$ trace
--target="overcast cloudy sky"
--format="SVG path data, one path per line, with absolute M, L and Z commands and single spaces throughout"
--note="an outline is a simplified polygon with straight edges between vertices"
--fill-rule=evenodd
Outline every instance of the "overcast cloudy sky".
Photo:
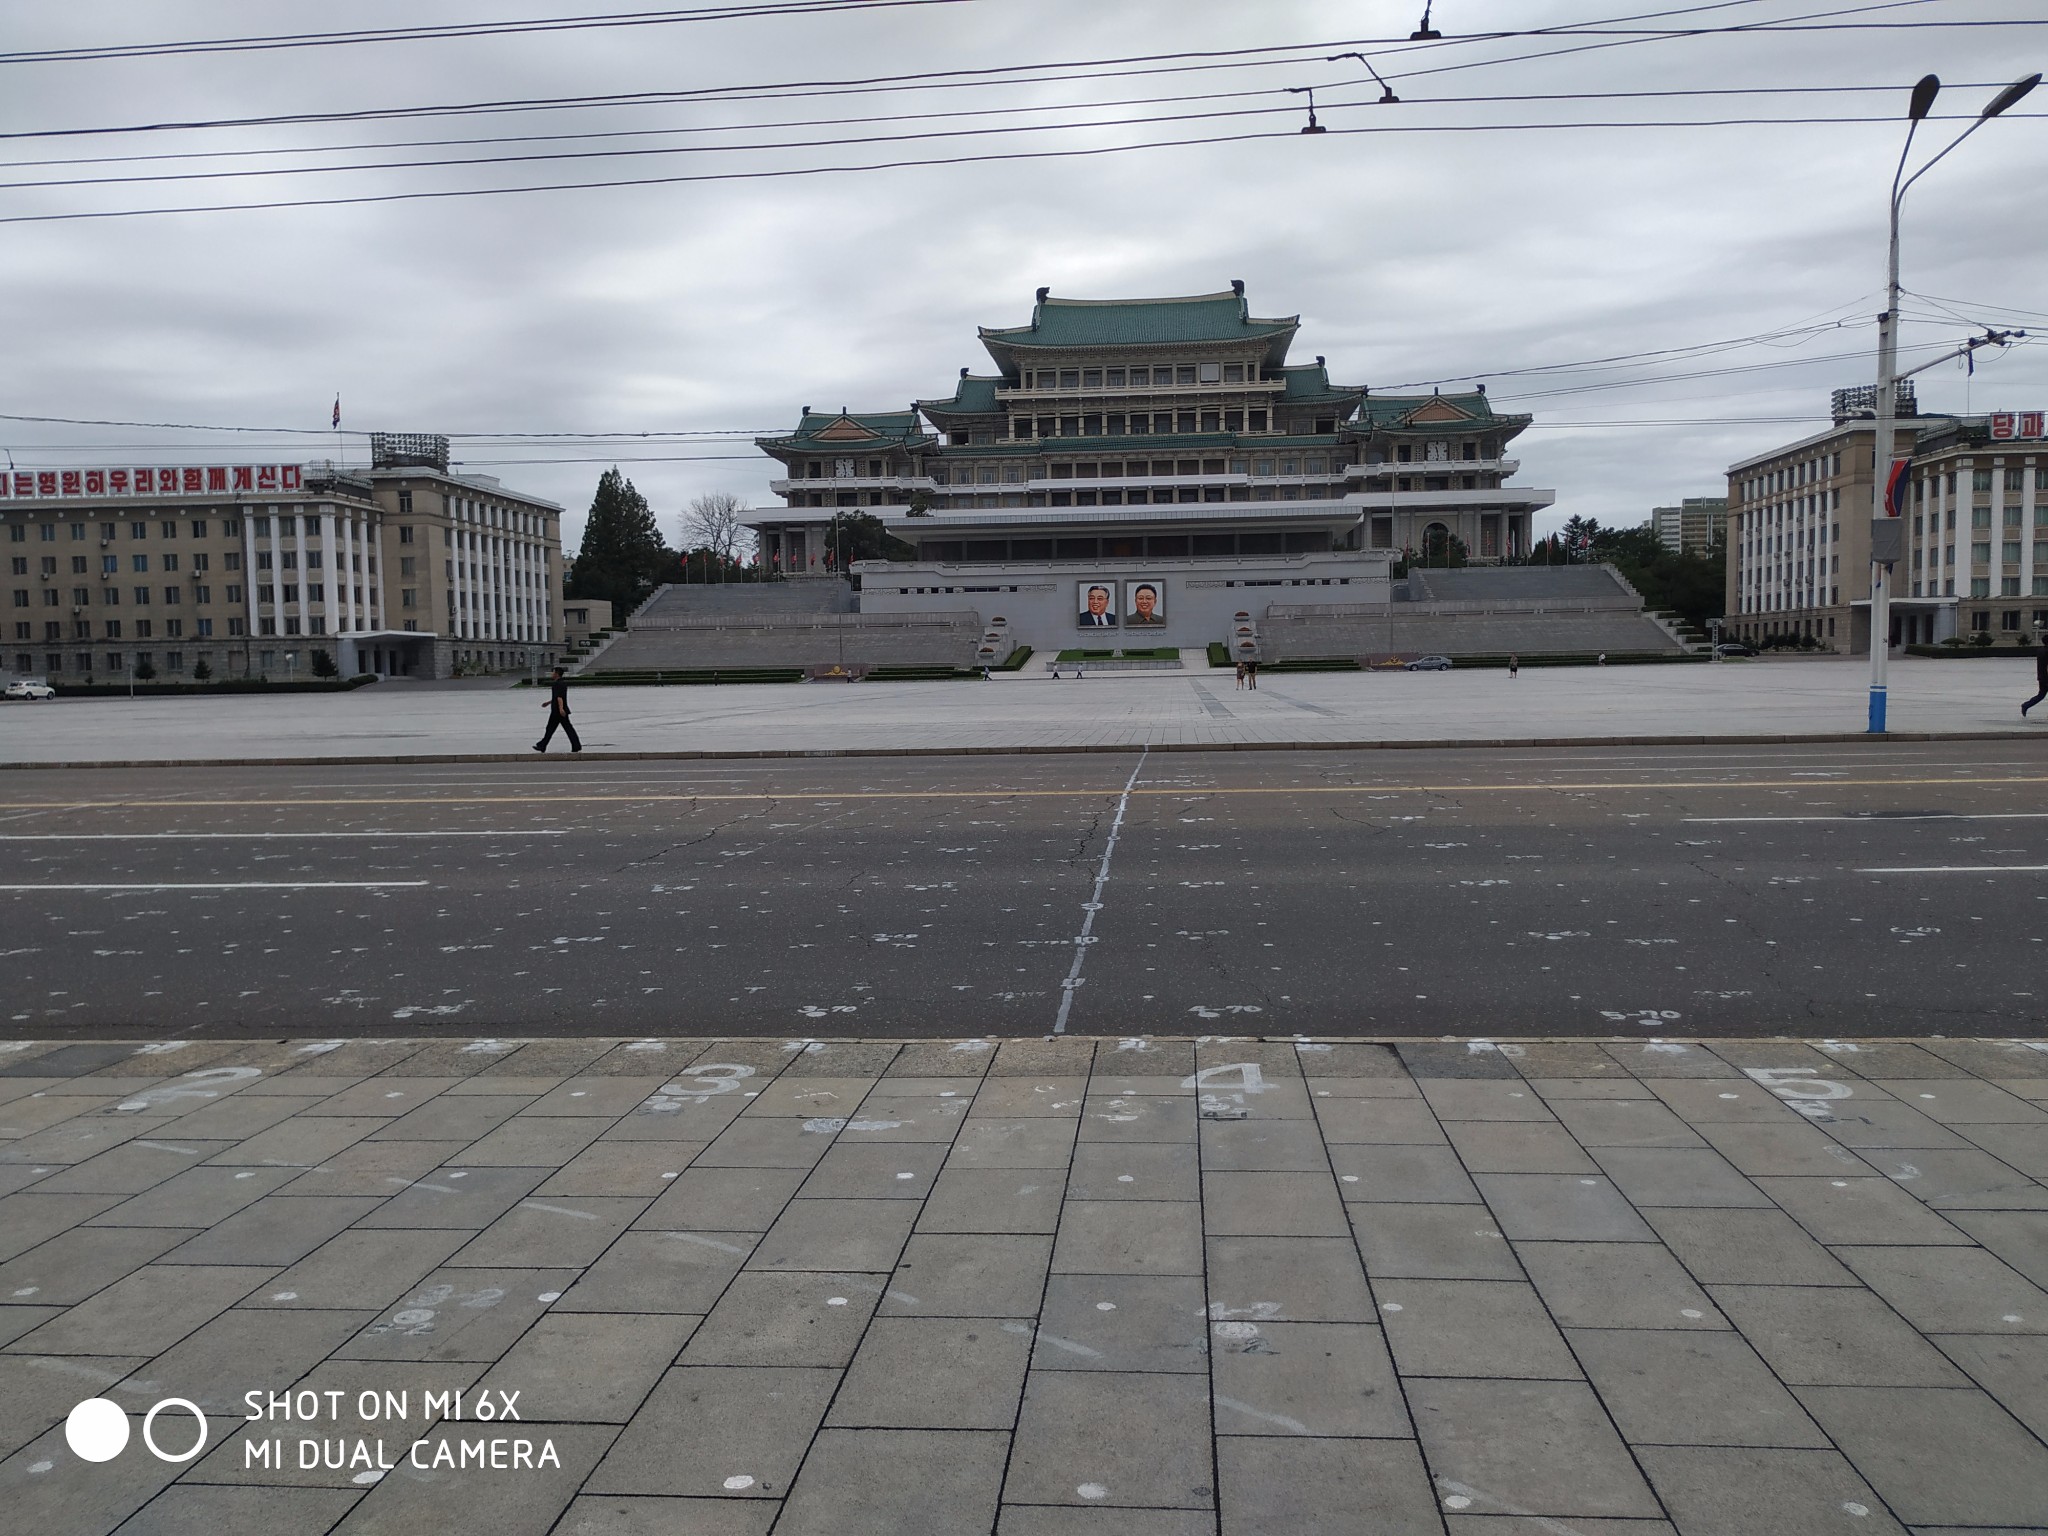
M 0 9 L 0 134 L 0 443 L 22 467 L 174 458 L 211 462 L 331 456 L 330 405 L 342 398 L 342 453 L 362 463 L 371 429 L 449 432 L 465 465 L 564 503 L 572 549 L 599 472 L 616 461 L 673 527 L 692 495 L 722 489 L 763 505 L 771 466 L 745 439 L 790 425 L 802 406 L 899 409 L 988 364 L 974 327 L 1025 322 L 1034 288 L 1089 298 L 1213 292 L 1242 277 L 1259 315 L 1301 314 L 1297 356 L 1327 355 L 1334 377 L 1380 389 L 1484 379 L 1502 407 L 1532 411 L 1519 481 L 1557 490 L 1556 512 L 1637 523 L 1652 505 L 1723 490 L 1727 463 L 1823 426 L 1829 389 L 1869 381 L 1883 274 L 1884 208 L 1911 81 L 1931 69 L 1947 84 L 1915 157 L 1949 142 L 2004 83 L 2048 64 L 2048 23 L 2037 0 L 1437 1 L 1438 43 L 1410 44 L 1422 0 L 941 0 L 828 9 L 829 0 L 767 0 L 752 17 L 430 39 L 89 58 L 23 56 L 198 40 L 587 16 L 599 7 L 559 1 L 15 0 Z M 2048 89 L 1976 135 L 1913 190 L 1905 215 L 1906 340 L 1916 363 L 1985 324 L 2048 326 Z M 1925 409 L 2048 406 L 2048 341 L 1920 380 Z M 880 170 L 84 219 L 54 215 L 788 171 L 908 160 L 956 161 Z M 692 100 L 426 115 L 416 109 L 646 92 L 700 93 Z M 412 115 L 103 134 L 140 125 L 410 110 Z M 1560 366 L 1762 337 L 1774 339 L 1585 371 Z M 944 75 L 916 90 L 824 91 L 848 80 Z M 256 428 L 247 432 L 49 424 L 29 417 Z M 1607 32 L 1475 40 L 1474 34 L 1603 24 Z M 1306 85 L 1330 133 L 1302 137 Z M 1119 152 L 959 163 L 963 157 L 1078 150 Z M 1642 30 L 1743 27 L 1749 32 L 1646 38 Z M 422 168 L 410 161 L 580 155 Z M 1382 94 L 1350 51 L 1363 52 L 1401 101 Z

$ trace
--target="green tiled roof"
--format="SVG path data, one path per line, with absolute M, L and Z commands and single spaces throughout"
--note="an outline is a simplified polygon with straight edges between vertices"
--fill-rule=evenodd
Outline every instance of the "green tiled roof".
M 984 377 L 963 374 L 956 387 L 955 395 L 949 399 L 920 400 L 916 404 L 929 416 L 935 419 L 945 416 L 1000 414 L 995 391 L 1003 381 L 1000 376 Z
M 819 413 L 806 411 L 794 433 L 755 439 L 757 445 L 766 451 L 794 451 L 869 450 L 881 445 L 915 447 L 932 441 L 923 429 L 916 411 L 865 413 Z M 844 422 L 865 430 L 866 436 L 855 436 L 845 431 Z M 839 435 L 823 436 L 837 425 L 842 428 Z
M 1249 316 L 1247 301 L 1235 291 L 1179 298 L 1123 300 L 1083 300 L 1044 297 L 1034 306 L 1032 322 L 1024 327 L 980 328 L 980 338 L 1000 365 L 1008 366 L 1013 351 L 1052 348 L 1127 347 L 1266 340 L 1269 359 L 1277 364 L 1298 327 L 1298 317 L 1260 319 Z
M 1282 398 L 1285 403 L 1297 404 L 1357 402 L 1366 392 L 1362 387 L 1334 386 L 1330 383 L 1325 365 L 1318 362 L 1313 364 L 1295 365 L 1281 370 L 1286 385 Z
M 1435 402 L 1451 405 L 1465 416 L 1465 422 L 1447 419 L 1441 423 L 1428 422 L 1415 424 L 1417 430 L 1438 427 L 1454 430 L 1464 426 L 1492 428 L 1527 426 L 1532 417 L 1494 413 L 1486 393 L 1476 391 L 1468 393 L 1419 395 L 1370 395 L 1362 402 L 1360 427 L 1385 429 L 1402 427 L 1410 416 Z

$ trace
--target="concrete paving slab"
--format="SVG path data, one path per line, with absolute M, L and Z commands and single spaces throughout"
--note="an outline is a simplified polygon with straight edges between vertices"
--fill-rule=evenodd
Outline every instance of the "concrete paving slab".
M 937 1180 L 931 1196 L 916 1219 L 916 1229 L 921 1232 L 964 1234 L 1052 1234 L 1058 1229 L 1066 1172 L 1065 1168 L 1025 1169 L 962 1167 L 949 1163 Z
M 845 1367 L 858 1348 L 880 1295 L 880 1290 L 846 1284 L 844 1276 L 803 1273 L 767 1273 L 750 1270 L 735 1276 L 682 1351 L 679 1363 L 691 1366 L 820 1366 Z
M 1705 1147 L 1700 1133 L 1659 1103 L 1638 1098 L 1615 1098 L 1611 1100 L 1550 1100 L 1550 1107 L 1582 1147 Z
M 1522 1242 L 1513 1247 L 1552 1317 L 1565 1328 L 1712 1330 L 1729 1326 L 1710 1299 L 1673 1255 L 1659 1245 L 1629 1243 Z
M 1028 1378 L 1003 1491 L 1004 1502 L 1105 1507 L 1214 1508 L 1215 1494 L 1207 1383 L 1195 1376 L 1106 1372 L 1034 1371 Z
M 598 1261 L 583 1272 L 556 1306 L 565 1311 L 702 1314 L 708 1312 L 750 1255 L 760 1235 L 747 1232 L 632 1232 L 621 1235 Z
M 196 1266 L 151 1263 L 135 1270 L 70 1309 L 64 1315 L 22 1337 L 12 1348 L 29 1353 L 55 1355 L 136 1355 L 150 1358 L 174 1345 L 193 1330 L 243 1299 L 276 1272 L 270 1267 Z
M 1833 1387 L 1799 1388 L 1801 1402 L 1897 1516 L 1909 1524 L 2012 1525 L 2039 1521 L 2042 1489 L 2048 1488 L 2048 1450 L 1987 1395 L 1976 1390 Z M 1940 1434 L 1929 1434 L 1930 1425 L 1941 1425 Z
M 1374 1291 L 1389 1343 L 1403 1377 L 1447 1377 L 1583 1379 L 1581 1371 L 1533 1286 L 1518 1281 L 1389 1279 L 1376 1281 Z
M 1832 1250 L 1864 1283 L 1924 1334 L 1990 1334 L 2009 1333 L 2048 1334 L 2048 1293 L 2032 1284 L 1992 1254 L 1976 1248 L 1836 1247 Z
M 987 1531 L 994 1525 L 1008 1448 L 1008 1434 L 829 1427 L 820 1431 L 788 1496 L 776 1530 L 790 1536 L 949 1536 L 962 1530 Z
M 1838 1287 L 1753 1286 L 1718 1285 L 1707 1288 L 1726 1316 L 1785 1382 L 1793 1386 L 1826 1385 L 1919 1387 L 1964 1385 L 1954 1367 L 1874 1294 Z
M 1665 1209 L 1645 1209 L 1645 1218 L 1694 1278 L 1705 1284 L 1854 1285 L 1854 1277 L 1791 1217 L 1776 1209 Z
M 1337 1174 L 1339 1195 L 1345 1201 L 1417 1203 L 1422 1204 L 1457 1203 L 1480 1204 L 1480 1196 L 1451 1146 L 1423 1146 L 1348 1144 L 1329 1147 L 1331 1165 Z
M 1080 1370 L 1126 1372 L 1202 1372 L 1208 1368 L 1208 1316 L 1203 1283 L 1199 1276 L 1053 1275 L 1046 1286 L 1032 1366 L 1033 1370 Z
M 1438 1488 L 1480 1507 L 1481 1501 L 1500 1509 L 1568 1521 L 1578 1516 L 1658 1518 L 1663 1512 L 1592 1390 L 1584 1381 L 1420 1380 L 1409 1382 L 1409 1406 Z
M 1218 1236 L 1345 1237 L 1349 1232 L 1345 1211 L 1326 1161 L 1323 1168 L 1309 1172 L 1206 1172 L 1202 1179 L 1202 1224 L 1205 1231 Z
M 1190 1201 L 1068 1200 L 1064 1208 L 1051 1262 L 1054 1274 L 1105 1274 L 1200 1275 L 1203 1269 L 1204 1208 Z
M 1346 1239 L 1311 1237 L 1286 1240 L 1216 1236 L 1207 1240 L 1207 1275 L 1211 1320 L 1243 1319 L 1318 1322 L 1369 1322 L 1378 1319 L 1356 1246 Z
M 430 1274 L 335 1353 L 338 1359 L 430 1362 L 491 1361 L 501 1356 L 576 1279 L 575 1270 L 443 1268 Z
M 1156 1144 L 1131 1141 L 1090 1142 L 1084 1138 L 1076 1145 L 1067 1183 L 1068 1200 L 1118 1200 L 1193 1201 L 1205 1196 L 1205 1185 L 1192 1147 L 1170 1143 Z M 1206 1189 L 1216 1188 L 1213 1176 Z
M 486 1393 L 517 1392 L 522 1416 L 542 1421 L 624 1424 L 630 1420 L 698 1326 L 697 1318 L 673 1314 L 608 1315 L 552 1312 L 544 1316 L 484 1374 L 479 1387 Z
M 1370 1324 L 1225 1321 L 1211 1322 L 1212 1383 L 1218 1432 L 1225 1435 L 1408 1438 L 1412 1433 L 1386 1340 L 1379 1328 Z
M 786 1495 L 826 1410 L 841 1373 L 830 1368 L 678 1367 L 668 1372 L 586 1482 L 585 1493 L 778 1499 Z
M 1930 1209 L 1906 1186 L 1884 1177 L 1760 1178 L 1757 1186 L 1824 1244 L 1967 1245 L 1968 1239 L 1958 1228 Z
M 1404 1440 L 1311 1439 L 1275 1441 L 1220 1435 L 1217 1451 L 1221 1496 L 1222 1531 L 1227 1536 L 1342 1536 L 1367 1531 L 1394 1536 L 1428 1536 L 1442 1529 L 1428 1475 L 1412 1443 Z
M 1032 1344 L 1029 1330 L 1012 1331 L 989 1319 L 876 1318 L 860 1342 L 827 1418 L 828 1425 L 851 1428 L 1005 1431 L 1015 1425 Z M 992 1479 L 987 1493 L 992 1507 L 997 1490 Z
M 814 1199 L 800 1197 L 791 1201 L 763 1238 L 748 1262 L 751 1268 L 834 1272 L 863 1271 L 886 1273 L 894 1269 L 919 1210 L 912 1202 L 851 1199 Z
M 1569 1333 L 1571 1347 L 1623 1436 L 1633 1445 L 1689 1445 L 1825 1447 L 1831 1443 L 1745 1341 L 1730 1333 L 1642 1329 L 1627 1330 L 1575 1329 Z
M 1442 1279 L 1520 1279 L 1523 1272 L 1485 1205 L 1437 1204 L 1359 1204 L 1349 1207 L 1355 1235 L 1369 1275 L 1376 1281 L 1395 1278 Z
M 50 1238 L 0 1266 L 0 1298 L 70 1307 L 112 1284 L 195 1235 L 190 1230 L 165 1228 L 74 1228 Z
M 1904 1530 L 1886 1509 L 1883 1502 L 1844 1457 L 1833 1449 L 1640 1447 L 1637 1458 L 1679 1530 L 1689 1536 L 1749 1536 L 1763 1532 L 1793 1536 L 1834 1536 L 1847 1530 L 1874 1536 L 1904 1536 Z
M 1051 1238 L 1036 1234 L 969 1234 L 915 1233 L 909 1238 L 878 1311 L 885 1316 L 1029 1318 L 1039 1311 L 1052 1251 Z
M 1474 1174 L 1474 1178 L 1506 1237 L 1520 1240 L 1655 1241 L 1652 1232 L 1622 1194 L 1604 1177 L 1538 1174 Z

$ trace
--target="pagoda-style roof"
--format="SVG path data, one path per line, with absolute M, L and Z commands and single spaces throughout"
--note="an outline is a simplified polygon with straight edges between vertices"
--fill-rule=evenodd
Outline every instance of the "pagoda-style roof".
M 1338 415 L 1347 417 L 1365 397 L 1367 391 L 1361 386 L 1350 387 L 1331 384 L 1325 364 L 1320 359 L 1313 364 L 1293 365 L 1280 370 L 1285 386 L 1280 403 L 1292 405 L 1328 405 L 1341 408 Z
M 849 449 L 871 451 L 893 448 L 916 448 L 928 446 L 934 440 L 923 430 L 916 411 L 868 413 L 818 413 L 806 410 L 793 434 L 755 439 L 757 446 L 769 453 L 825 452 Z
M 915 405 L 927 418 L 942 426 L 953 420 L 970 417 L 987 417 L 1000 415 L 995 390 L 1005 381 L 1000 377 L 973 376 L 963 369 L 954 396 L 947 399 L 918 400 Z
M 1528 426 L 1533 419 L 1532 415 L 1495 413 L 1483 390 L 1466 393 L 1395 396 L 1369 395 L 1361 404 L 1359 421 L 1349 424 L 1354 433 L 1391 432 L 1440 432 L 1446 430 L 1504 430 L 1511 436 Z
M 980 340 L 1006 375 L 1015 372 L 1019 354 L 1054 349 L 1071 351 L 1260 341 L 1266 344 L 1266 367 L 1279 368 L 1298 326 L 1299 316 L 1267 319 L 1253 318 L 1241 290 L 1176 298 L 1113 300 L 1052 298 L 1042 289 L 1028 326 L 979 329 Z

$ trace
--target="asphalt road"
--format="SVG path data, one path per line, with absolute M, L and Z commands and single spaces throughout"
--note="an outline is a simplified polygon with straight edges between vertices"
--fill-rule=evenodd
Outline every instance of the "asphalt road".
M 2048 995 L 2048 747 L 2022 741 L 1885 745 L 978 757 L 652 764 L 551 759 L 503 765 L 9 771 L 0 784 L 0 1029 L 13 1036 L 520 1034 L 1002 1035 L 1184 1033 L 1439 1035 L 2007 1035 L 2040 1031 Z

